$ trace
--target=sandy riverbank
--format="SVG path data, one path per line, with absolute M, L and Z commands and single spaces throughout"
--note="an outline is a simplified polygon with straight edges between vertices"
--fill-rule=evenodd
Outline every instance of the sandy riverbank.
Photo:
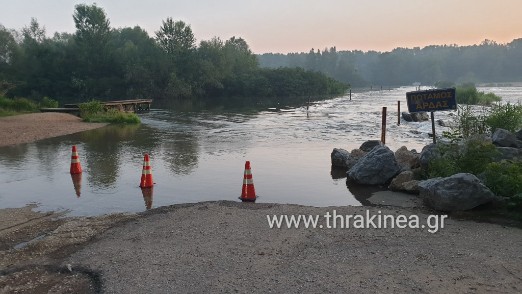
M 43 139 L 76 133 L 105 126 L 105 123 L 88 123 L 82 122 L 80 118 L 71 114 L 59 113 L 31 113 L 0 118 L 0 147 L 5 146 L 33 142 Z

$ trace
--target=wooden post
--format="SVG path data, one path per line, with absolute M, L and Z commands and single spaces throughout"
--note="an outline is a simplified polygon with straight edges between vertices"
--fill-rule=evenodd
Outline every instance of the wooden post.
M 350 102 L 352 99 L 352 91 L 350 88 L 349 92 Z
M 434 112 L 432 110 L 431 114 L 432 130 L 433 139 L 433 143 L 436 144 L 436 140 L 435 127 Z
M 383 107 L 382 110 L 382 122 L 381 137 L 381 141 L 385 146 L 386 128 L 386 119 L 387 107 Z
M 398 102 L 398 125 L 400 125 L 401 117 L 400 102 L 399 100 Z

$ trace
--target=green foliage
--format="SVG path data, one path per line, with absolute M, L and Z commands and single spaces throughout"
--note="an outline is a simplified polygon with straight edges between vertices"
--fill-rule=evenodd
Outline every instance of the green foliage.
M 447 177 L 457 173 L 471 173 L 477 175 L 481 173 L 485 170 L 487 164 L 493 162 L 497 158 L 499 154 L 494 145 L 486 141 L 479 139 L 469 139 L 460 144 L 439 144 L 437 148 L 442 157 L 433 160 L 429 163 L 427 173 L 426 171 L 427 178 L 440 177 Z
M 42 108 L 57 108 L 59 105 L 58 101 L 57 101 L 46 96 L 40 101 L 39 106 Z
M 489 128 L 492 133 L 495 129 L 500 128 L 515 132 L 522 129 L 522 104 L 512 104 L 508 103 L 506 104 L 496 104 L 492 106 L 490 113 L 485 120 L 485 122 Z
M 109 123 L 118 124 L 139 124 L 140 120 L 138 116 L 134 113 L 121 112 L 117 110 L 112 109 L 105 112 L 103 112 L 92 115 L 87 116 L 82 119 L 87 122 Z
M 103 105 L 100 101 L 92 100 L 92 101 L 80 104 L 79 106 L 80 110 L 80 115 L 84 121 L 89 122 L 101 122 L 105 123 L 128 124 L 136 124 L 140 123 L 139 117 L 134 113 L 129 113 L 120 111 L 113 109 L 105 110 Z
M 477 105 L 490 105 L 494 102 L 498 102 L 502 98 L 492 93 L 485 93 L 477 90 L 475 85 L 471 83 L 467 83 L 461 85 L 456 88 L 456 96 L 458 104 Z
M 103 104 L 99 101 L 95 100 L 91 100 L 90 102 L 82 103 L 79 106 L 80 112 L 80 116 L 85 119 L 89 117 L 94 116 L 100 114 L 104 112 L 104 108 Z
M 485 181 L 485 185 L 497 195 L 508 198 L 508 207 L 515 209 L 519 209 L 522 208 L 522 161 L 510 162 L 504 161 L 502 162 L 496 162 L 488 164 L 485 169 L 484 175 Z
M 450 139 L 453 143 L 463 138 L 468 138 L 475 135 L 492 133 L 497 128 L 502 128 L 514 132 L 522 128 L 522 104 L 508 104 L 494 104 L 490 107 L 483 107 L 477 110 L 477 109 L 469 105 L 459 105 L 457 113 L 454 120 L 454 124 L 449 132 L 443 132 L 443 137 Z
M 11 99 L 1 96 L 0 97 L 0 109 L 3 109 L 3 111 L 14 112 L 33 112 L 37 110 L 38 108 L 36 104 L 32 101 L 28 99 L 24 98 L 19 98 Z

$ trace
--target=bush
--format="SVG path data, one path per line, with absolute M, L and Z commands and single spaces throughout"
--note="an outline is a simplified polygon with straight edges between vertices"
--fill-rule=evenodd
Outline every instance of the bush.
M 39 104 L 41 108 L 57 108 L 59 105 L 58 101 L 57 101 L 46 96 L 40 101 L 40 103 Z
M 466 83 L 461 85 L 456 88 L 456 97 L 458 104 L 477 105 L 490 105 L 494 102 L 501 101 L 501 97 L 498 96 L 493 93 L 489 93 L 479 92 L 474 84 L 470 83 Z
M 469 139 L 463 144 L 439 144 L 437 148 L 442 158 L 434 159 L 429 163 L 427 173 L 426 171 L 427 178 L 440 177 L 447 177 L 457 173 L 471 173 L 475 175 L 481 174 L 485 169 L 488 163 L 492 163 L 499 154 L 495 146 L 491 143 L 478 139 Z
M 106 123 L 127 124 L 136 124 L 140 123 L 139 117 L 135 113 L 119 112 L 121 111 L 111 109 L 105 112 L 98 113 L 98 114 L 88 116 L 83 118 L 85 122 L 101 122 Z
M 108 110 L 106 111 L 102 103 L 93 99 L 92 101 L 80 104 L 80 115 L 84 121 L 89 122 L 119 123 L 120 124 L 136 124 L 140 123 L 140 119 L 135 113 L 131 113 L 123 112 L 113 109 Z
M 32 101 L 28 99 L 24 98 L 20 98 L 12 99 L 4 97 L 0 97 L 0 108 L 4 110 L 4 111 L 19 112 L 32 112 L 37 110 L 38 108 L 36 104 Z
M 81 103 L 79 106 L 80 112 L 80 116 L 85 119 L 91 116 L 97 115 L 102 113 L 104 112 L 104 108 L 103 104 L 99 101 L 93 100 L 90 101 L 85 103 Z
M 512 132 L 516 132 L 522 128 L 522 104 L 512 104 L 508 103 L 503 105 L 501 104 L 497 104 L 492 106 L 491 111 L 485 121 L 491 132 L 495 132 L 495 129 L 500 128 L 508 130 Z
M 511 208 L 522 208 L 522 161 L 510 162 L 505 161 L 490 163 L 486 166 L 484 174 L 485 185 L 497 195 L 508 198 L 508 206 Z

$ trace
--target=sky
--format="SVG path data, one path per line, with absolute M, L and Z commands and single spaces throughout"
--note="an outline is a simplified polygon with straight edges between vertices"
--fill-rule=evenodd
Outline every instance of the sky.
M 108 0 L 86 1 L 64 0 L 0 0 L 0 23 L 7 28 L 19 30 L 30 23 L 31 18 L 35 17 L 41 26 L 45 26 L 48 36 L 58 32 L 75 32 L 73 17 L 75 4 L 96 4 L 104 9 L 113 28 L 140 26 L 153 36 L 167 17 L 183 21 L 190 25 L 198 42 L 216 37 L 226 40 L 233 36 L 244 38 L 254 53 L 274 53 L 307 52 L 313 48 L 321 50 L 335 46 L 337 50 L 388 51 L 398 47 L 409 48 L 448 44 L 466 45 L 479 44 L 486 38 L 503 44 L 522 37 L 522 0 L 328 0 Z

